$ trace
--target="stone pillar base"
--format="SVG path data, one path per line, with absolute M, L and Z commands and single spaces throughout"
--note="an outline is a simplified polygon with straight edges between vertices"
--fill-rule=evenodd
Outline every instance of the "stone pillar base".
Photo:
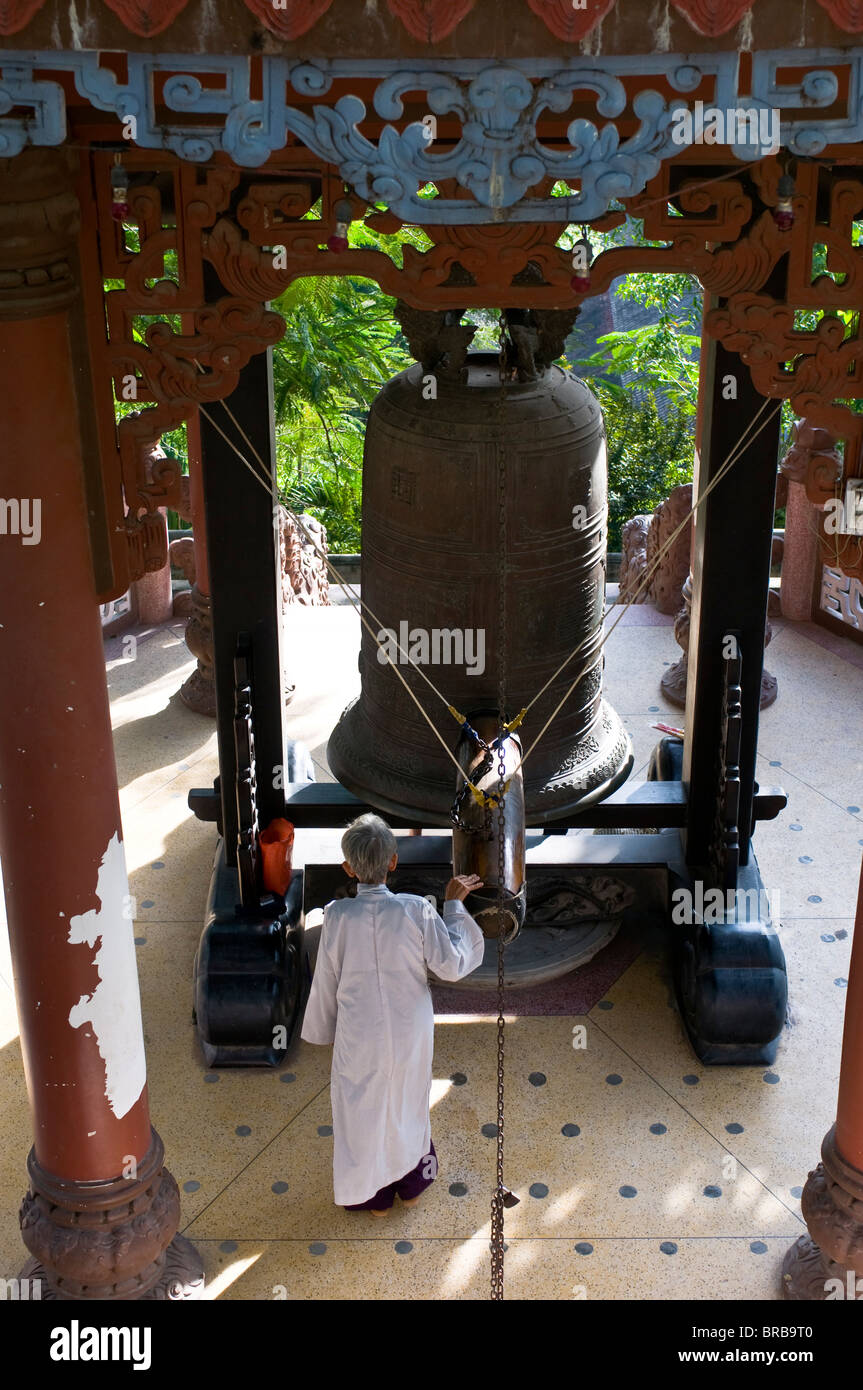
M 825 1138 L 822 1148 L 822 1162 L 808 1175 L 800 1206 L 809 1231 L 787 1251 L 783 1265 L 783 1293 L 791 1301 L 819 1301 L 863 1298 L 863 1173 L 851 1167 L 835 1149 L 835 1126 Z
M 208 673 L 199 665 L 184 682 L 180 689 L 180 696 L 186 706 L 198 713 L 215 718 L 217 713 L 215 688 L 212 673 Z
M 831 1301 L 849 1297 L 850 1291 L 855 1289 L 856 1277 L 855 1273 L 846 1269 L 825 1257 L 819 1246 L 807 1235 L 800 1236 L 793 1246 L 786 1252 L 782 1268 L 782 1285 L 784 1297 L 789 1301 Z M 863 1281 L 861 1281 L 861 1292 L 855 1296 L 863 1300 Z
M 31 1288 L 38 1284 L 40 1289 L 29 1294 L 30 1299 L 67 1301 L 102 1300 L 107 1298 L 111 1301 L 170 1301 L 197 1300 L 203 1297 L 205 1279 L 201 1258 L 195 1246 L 184 1236 L 177 1234 L 161 1257 L 159 1274 L 155 1281 L 148 1284 L 144 1292 L 133 1291 L 112 1293 L 81 1291 L 73 1293 L 52 1283 L 44 1267 L 35 1259 L 29 1260 L 20 1273 L 21 1281 L 27 1280 Z
M 686 708 L 686 696 L 688 669 L 688 659 L 686 654 L 669 668 L 661 677 L 660 686 L 663 696 L 672 704 L 682 709 Z M 769 706 L 776 700 L 778 693 L 777 677 L 765 669 L 762 674 L 760 704 L 762 710 Z
M 684 651 L 682 657 L 667 669 L 660 681 L 661 692 L 668 701 L 677 707 L 685 709 L 687 698 L 688 662 L 692 596 L 692 575 L 689 573 L 682 587 L 681 594 L 683 606 L 677 614 L 674 626 L 675 639 Z M 778 692 L 778 679 L 763 667 L 761 685 L 760 708 L 764 709 L 776 700 Z M 768 620 L 765 633 L 765 648 L 772 638 L 772 629 Z
M 660 686 L 663 696 L 671 703 L 680 708 L 685 708 L 688 671 L 688 657 L 685 653 L 677 662 L 673 663 L 661 677 Z
M 195 582 L 191 590 L 191 613 L 186 627 L 185 640 L 190 651 L 198 660 L 198 667 L 183 684 L 180 691 L 181 698 L 188 707 L 198 713 L 215 718 L 217 713 L 215 687 L 211 601 L 209 596 L 202 593 Z
M 57 1177 L 42 1168 L 32 1149 L 27 1163 L 31 1186 L 21 1206 L 21 1235 L 31 1255 L 20 1276 L 39 1283 L 42 1299 L 93 1300 L 181 1299 L 198 1297 L 203 1287 L 203 1265 L 192 1243 L 177 1233 L 180 1214 L 179 1192 L 173 1176 L 163 1167 L 164 1149 L 158 1134 L 153 1130 L 150 1147 L 131 1174 L 104 1181 L 74 1181 Z

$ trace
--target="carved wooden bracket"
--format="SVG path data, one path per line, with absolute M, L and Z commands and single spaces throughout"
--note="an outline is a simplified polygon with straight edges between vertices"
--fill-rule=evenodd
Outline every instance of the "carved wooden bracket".
M 426 227 L 427 247 L 328 249 L 344 184 L 336 172 L 297 146 L 249 180 L 237 198 L 242 173 L 225 163 L 203 171 L 163 153 L 129 150 L 130 206 L 140 237 L 134 248 L 110 216 L 110 155 L 92 155 L 103 276 L 119 286 L 107 294 L 108 335 L 101 371 L 113 376 L 118 396 L 124 377 L 134 379 L 141 409 L 120 424 L 118 456 L 137 565 L 148 563 L 144 519 L 160 505 L 174 505 L 179 481 L 175 467 L 153 448 L 161 433 L 180 424 L 199 406 L 230 394 L 248 357 L 277 341 L 284 327 L 279 316 L 264 307 L 301 275 L 367 275 L 405 306 L 403 313 L 430 312 L 450 336 L 466 333 L 457 323 L 464 309 L 493 306 L 549 314 L 572 314 L 587 296 L 602 293 L 617 276 L 633 271 L 687 271 L 722 302 L 706 318 L 706 329 L 742 356 L 763 395 L 790 399 L 796 413 L 818 428 L 833 429 L 838 401 L 863 394 L 863 345 L 854 315 L 863 285 L 863 247 L 855 246 L 855 223 L 863 212 L 863 152 L 851 153 L 840 175 L 813 162 L 797 170 L 794 225 L 782 228 L 774 217 L 781 166 L 774 158 L 742 171 L 720 152 L 691 154 L 664 166 L 643 194 L 625 203 L 626 212 L 643 219 L 648 246 L 613 246 L 597 256 L 586 295 L 573 289 L 571 253 L 559 244 L 559 226 L 518 222 Z M 835 468 L 827 453 L 806 474 L 810 495 L 823 501 L 835 494 Z M 394 214 L 373 210 L 351 193 L 351 212 L 385 237 L 401 226 Z M 780 259 L 788 259 L 788 300 L 779 302 L 763 290 Z M 204 304 L 204 262 L 212 264 L 227 294 L 215 305 Z M 625 222 L 625 210 L 614 210 L 592 225 L 611 231 Z M 828 275 L 814 275 L 812 258 L 818 245 L 827 246 Z M 441 196 L 455 196 L 455 185 L 441 182 Z

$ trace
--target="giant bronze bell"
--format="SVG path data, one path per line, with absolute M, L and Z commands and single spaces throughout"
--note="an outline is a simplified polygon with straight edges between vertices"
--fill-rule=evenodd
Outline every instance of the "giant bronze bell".
M 498 354 L 466 351 L 475 329 L 460 325 L 458 311 L 435 314 L 400 307 L 396 310 L 418 363 L 387 382 L 370 409 L 364 452 L 361 592 L 370 622 L 447 743 L 456 748 L 459 727 L 401 654 L 396 642 L 419 664 L 450 703 L 465 714 L 498 707 L 499 568 L 498 463 L 503 449 L 506 472 L 506 718 L 513 719 L 575 647 L 581 650 L 532 709 L 518 733 L 527 748 L 581 668 L 580 681 L 524 767 L 525 816 L 529 824 L 545 823 L 607 795 L 627 778 L 633 762 L 629 739 L 603 695 L 601 636 L 605 580 L 607 469 L 604 424 L 599 404 L 582 380 L 554 364 L 574 315 L 510 310 L 506 389 L 502 399 Z M 365 628 L 360 657 L 362 693 L 343 713 L 328 743 L 331 770 L 345 787 L 385 812 L 416 816 L 427 824 L 448 824 L 458 774 Z

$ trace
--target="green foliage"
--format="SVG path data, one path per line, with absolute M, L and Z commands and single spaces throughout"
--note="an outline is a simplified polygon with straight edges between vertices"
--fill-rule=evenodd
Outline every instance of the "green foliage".
M 329 547 L 338 553 L 360 550 L 363 441 L 368 408 L 385 381 L 413 362 L 393 314 L 394 301 L 370 281 L 335 277 L 295 281 L 273 306 L 286 318 L 286 333 L 274 349 L 274 395 L 279 489 L 284 501 L 294 510 L 309 510 L 327 527 Z M 395 238 L 379 236 L 363 225 L 351 229 L 351 245 L 378 247 L 396 259 Z
M 635 379 L 635 395 L 639 398 L 662 395 L 688 420 L 696 416 L 699 366 L 696 354 L 700 348 L 700 337 L 683 331 L 672 321 L 661 319 L 658 323 L 608 334 L 598 339 L 599 351 L 579 364 L 585 374 L 613 389 L 621 378 L 628 376 Z
M 679 407 L 672 407 L 663 420 L 657 410 L 655 401 L 648 397 L 639 401 L 627 391 L 608 392 L 601 387 L 597 392 L 604 412 L 608 442 L 609 507 L 608 548 L 612 551 L 621 551 L 621 531 L 624 523 L 639 512 L 650 512 L 678 485 L 692 480 L 693 444 L 687 413 Z
M 635 274 L 616 285 L 616 296 L 638 302 L 656 311 L 656 323 L 602 336 L 593 355 L 578 358 L 578 370 L 590 383 L 604 411 L 608 441 L 609 502 L 609 550 L 621 550 L 621 526 L 635 514 L 652 511 L 678 485 L 692 480 L 700 350 L 700 295 L 689 276 Z

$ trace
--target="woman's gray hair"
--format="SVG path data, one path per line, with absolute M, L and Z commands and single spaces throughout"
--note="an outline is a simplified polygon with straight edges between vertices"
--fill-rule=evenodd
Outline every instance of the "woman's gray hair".
M 372 883 L 384 883 L 392 856 L 397 852 L 397 842 L 389 826 L 378 816 L 371 812 L 361 816 L 348 826 L 342 838 L 341 845 L 345 860 L 350 864 L 360 881 Z

